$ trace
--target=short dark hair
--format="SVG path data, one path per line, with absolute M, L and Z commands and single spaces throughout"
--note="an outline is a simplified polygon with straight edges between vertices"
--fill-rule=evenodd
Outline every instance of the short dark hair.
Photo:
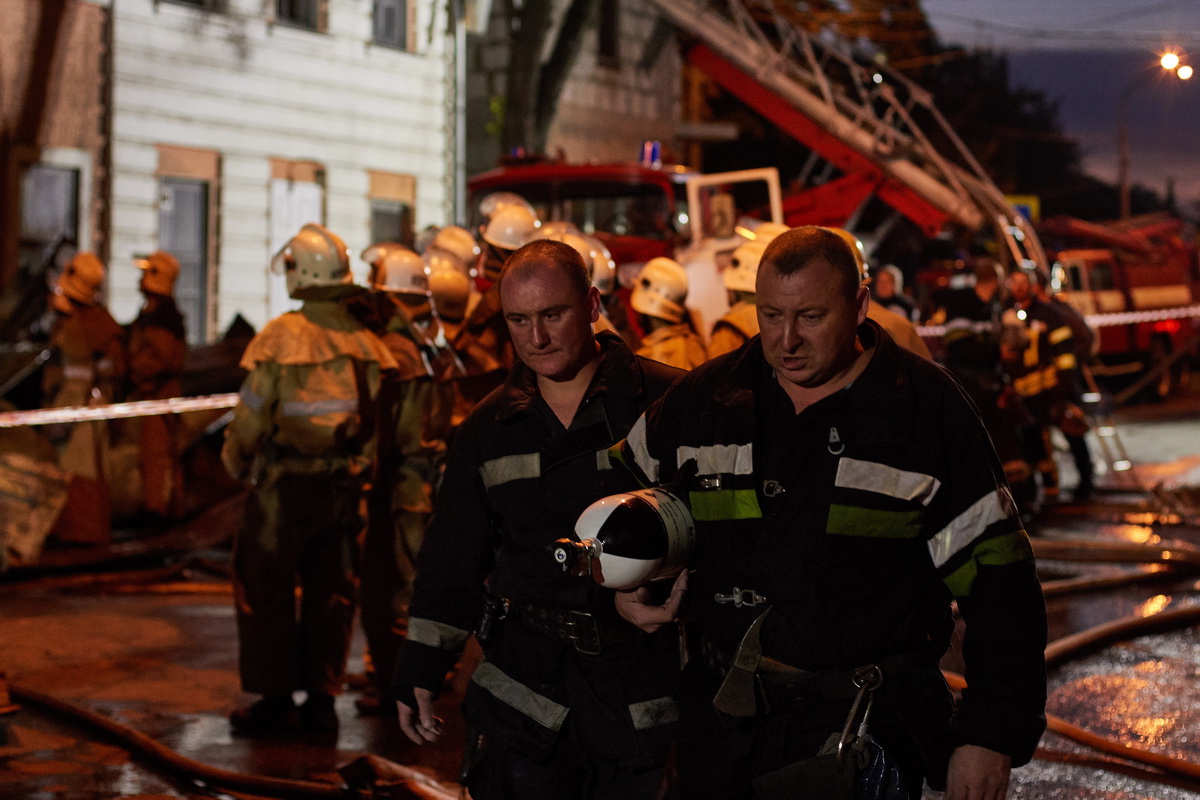
M 525 266 L 540 265 L 552 266 L 561 270 L 581 296 L 587 294 L 591 284 L 586 266 L 580 253 L 569 245 L 555 240 L 537 239 L 526 244 L 511 254 L 506 260 L 497 282 L 498 289 L 507 275 L 514 270 Z
M 762 265 L 769 265 L 782 276 L 789 276 L 818 260 L 823 260 L 833 266 L 843 279 L 846 295 L 853 300 L 861 284 L 858 262 L 848 243 L 836 233 L 824 227 L 808 225 L 793 228 L 779 235 L 769 243 L 762 257 Z

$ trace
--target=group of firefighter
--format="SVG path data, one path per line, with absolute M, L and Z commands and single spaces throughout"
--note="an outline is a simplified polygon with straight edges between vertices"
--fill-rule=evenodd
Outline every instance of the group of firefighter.
M 731 308 L 702 339 L 687 309 L 688 271 L 672 258 L 652 258 L 637 273 L 625 308 L 617 293 L 617 266 L 601 241 L 566 222 L 540 222 L 533 208 L 517 195 L 500 193 L 484 198 L 479 236 L 453 225 L 420 234 L 416 249 L 397 243 L 375 243 L 360 254 L 370 269 L 367 288 L 354 283 L 347 244 L 324 226 L 309 223 L 274 256 L 272 269 L 285 275 L 289 295 L 302 306 L 269 322 L 246 348 L 240 363 L 247 373 L 221 455 L 228 473 L 252 486 L 233 558 L 241 686 L 261 699 L 231 714 L 232 729 L 244 734 L 276 733 L 298 727 L 326 733 L 338 730 L 333 698 L 342 690 L 356 608 L 367 641 L 367 684 L 356 703 L 361 713 L 393 713 L 390 680 L 405 628 L 418 551 L 450 437 L 475 404 L 502 383 L 515 358 L 495 283 L 507 256 L 536 238 L 557 240 L 579 251 L 603 300 L 597 327 L 618 333 L 638 354 L 687 370 L 756 336 L 755 277 L 763 251 L 787 226 L 764 222 L 735 250 L 722 276 Z M 1076 313 L 1045 294 L 1044 280 L 1021 271 L 1006 278 L 994 262 L 980 261 L 972 285 L 943 295 L 937 317 L 944 325 L 944 360 L 981 412 L 1023 511 L 1057 496 L 1058 480 L 1047 431 L 1057 425 L 1066 436 L 1080 471 L 1077 500 L 1091 492 L 1092 473 L 1078 401 L 1083 390 L 1079 358 L 1091 349 L 1090 333 Z M 60 317 L 52 339 L 61 356 L 48 381 L 56 406 L 178 396 L 185 347 L 183 322 L 171 296 L 179 262 L 161 251 L 139 261 L 146 304 L 126 331 L 96 301 L 104 268 L 91 254 L 79 254 L 63 270 L 53 297 Z M 177 517 L 182 499 L 177 440 L 167 415 L 139 419 L 145 506 L 155 516 Z M 880 289 L 868 313 L 902 345 L 928 358 L 930 352 L 917 334 L 898 270 L 884 267 L 873 275 Z M 76 424 L 59 434 L 60 447 L 79 488 L 102 483 L 97 426 Z M 838 230 L 859 257 L 860 275 L 869 277 L 853 235 Z M 308 698 L 297 708 L 291 694 L 298 689 Z
M 138 315 L 128 326 L 120 326 L 99 299 L 106 269 L 96 256 L 87 252 L 76 253 L 60 270 L 49 301 L 54 314 L 48 342 L 52 356 L 43 372 L 42 390 L 48 407 L 89 406 L 123 401 L 153 400 L 179 397 L 186 350 L 184 320 L 173 299 L 174 287 L 181 268 L 175 256 L 159 250 L 134 262 L 140 273 L 139 287 L 144 299 Z M 160 528 L 183 515 L 184 501 L 177 419 L 171 415 L 154 415 L 108 424 L 96 422 L 48 426 L 48 436 L 57 449 L 58 463 L 66 477 L 66 500 L 50 535 L 65 543 L 103 544 L 110 540 L 110 519 L 118 509 L 134 512 L 151 528 Z M 123 449 L 136 453 L 136 466 L 115 482 L 111 451 L 124 442 L 132 446 Z

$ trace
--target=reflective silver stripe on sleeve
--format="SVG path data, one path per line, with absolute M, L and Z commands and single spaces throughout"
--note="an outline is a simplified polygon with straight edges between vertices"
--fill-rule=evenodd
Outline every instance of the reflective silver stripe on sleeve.
M 880 463 L 844 457 L 839 460 L 834 486 L 873 492 L 908 501 L 916 500 L 927 507 L 939 489 L 941 484 L 935 477 L 926 474 L 902 470 Z
M 65 365 L 62 370 L 62 374 L 65 379 L 78 380 L 91 380 L 94 376 L 94 372 L 92 368 L 88 366 L 74 365 Z
M 284 417 L 303 417 L 318 416 L 331 413 L 347 413 L 355 411 L 359 404 L 358 398 L 337 398 L 314 401 L 290 401 L 282 403 L 281 410 Z
M 753 474 L 753 447 L 751 443 L 738 445 L 730 444 L 695 447 L 681 446 L 677 448 L 677 465 L 681 466 L 693 457 L 697 462 L 699 475 L 713 475 L 722 474 L 745 475 Z
M 598 471 L 605 471 L 613 468 L 608 449 L 596 451 L 596 467 Z
M 521 479 L 536 478 L 540 476 L 540 453 L 529 453 L 505 456 L 483 462 L 479 467 L 479 471 L 485 486 L 489 489 L 508 482 Z
M 409 619 L 406 637 L 408 641 L 448 651 L 459 652 L 463 649 L 472 632 L 443 623 L 427 619 L 414 617 Z
M 541 695 L 510 677 L 496 666 L 485 659 L 481 662 L 472 676 L 472 680 L 499 700 L 510 706 L 544 727 L 554 731 L 560 730 L 570 709 Z
M 662 697 L 654 699 L 631 704 L 628 706 L 635 730 L 643 730 L 677 722 L 679 718 L 679 706 L 672 697 Z
M 958 552 L 968 546 L 980 536 L 989 525 L 1016 514 L 1016 507 L 1007 488 L 1000 487 L 983 496 L 929 541 L 928 545 L 935 567 L 940 567 Z
M 243 385 L 239 391 L 238 396 L 241 403 L 252 411 L 257 412 L 261 410 L 265 403 L 265 399 L 256 393 L 247 386 Z
M 651 457 L 648 450 L 646 438 L 646 420 L 644 414 L 637 419 L 626 440 L 633 454 L 635 462 L 645 475 L 653 484 L 659 480 L 660 465 L 658 460 Z

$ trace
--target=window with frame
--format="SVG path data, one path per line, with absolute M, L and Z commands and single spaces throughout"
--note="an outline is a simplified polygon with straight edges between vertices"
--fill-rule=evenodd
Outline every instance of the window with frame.
M 413 246 L 415 236 L 412 206 L 406 203 L 389 200 L 371 199 L 371 242 L 398 242 L 409 247 Z
M 275 21 L 279 23 L 311 30 L 319 30 L 321 0 L 275 0 Z
M 156 2 L 165 2 L 176 5 L 182 5 L 202 10 L 211 11 L 221 11 L 225 10 L 227 0 L 156 0 Z
M 373 41 L 377 44 L 400 49 L 409 49 L 408 36 L 408 0 L 374 0 L 373 33 Z

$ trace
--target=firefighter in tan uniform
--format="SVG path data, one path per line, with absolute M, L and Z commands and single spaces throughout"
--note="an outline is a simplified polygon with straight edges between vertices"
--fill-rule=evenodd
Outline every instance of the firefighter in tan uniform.
M 183 317 L 176 306 L 173 293 L 180 266 L 175 256 L 158 250 L 146 258 L 134 261 L 142 274 L 139 285 L 145 299 L 137 318 L 128 326 L 129 400 L 146 400 L 179 397 L 182 393 L 181 379 L 186 355 L 186 336 Z M 138 418 L 139 466 L 142 480 L 143 508 L 152 523 L 179 518 L 184 512 L 182 467 L 178 451 L 177 416 L 170 414 Z
M 97 256 L 85 252 L 76 254 L 63 268 L 50 301 L 58 316 L 50 335 L 50 346 L 56 357 L 44 372 L 43 393 L 50 407 L 98 405 L 116 401 L 127 368 L 122 329 L 106 308 L 98 303 L 98 294 L 106 273 Z M 83 544 L 105 543 L 111 539 L 110 519 L 111 503 L 107 477 L 107 457 L 110 441 L 108 422 L 94 421 L 52 427 L 49 433 L 57 445 L 62 469 L 69 474 L 67 502 L 51 533 L 59 541 Z
M 636 354 L 682 369 L 689 370 L 705 362 L 708 357 L 703 344 L 686 321 L 684 302 L 687 296 L 688 284 L 686 272 L 681 265 L 669 258 L 657 257 L 646 263 L 639 273 L 629 301 L 635 312 L 641 315 L 642 327 L 646 333 Z
M 303 301 L 302 307 L 272 320 L 249 344 L 240 363 L 248 371 L 221 456 L 231 476 L 252 483 L 242 526 L 235 541 L 233 565 L 239 641 L 239 672 L 243 689 L 262 698 L 230 715 L 233 731 L 250 735 L 285 731 L 297 723 L 291 692 L 302 689 L 308 696 L 298 716 L 305 728 L 320 733 L 336 732 L 338 720 L 332 703 L 342 684 L 356 600 L 361 487 L 375 451 L 374 409 L 383 371 L 395 368 L 395 361 L 382 342 L 350 314 L 343 302 L 356 293 L 344 242 L 320 225 L 308 224 L 273 258 L 272 269 L 285 272 L 290 297 Z
M 768 241 L 757 239 L 737 247 L 733 252 L 730 267 L 723 272 L 722 279 L 730 300 L 730 310 L 714 324 L 708 347 L 708 354 L 710 358 L 735 350 L 759 333 L 756 305 L 755 284 L 759 262 Z
M 440 350 L 424 325 L 434 319 L 425 260 L 410 249 L 392 249 L 372 272 L 370 283 L 391 314 L 380 337 L 399 366 L 386 377 L 379 395 L 377 465 L 369 500 L 369 523 L 363 543 L 361 583 L 361 623 L 367 639 L 369 688 L 355 703 L 361 714 L 394 712 L 390 690 L 396 655 L 407 628 L 408 607 L 415 575 L 415 560 L 432 506 L 431 496 L 444 458 L 455 398 L 454 385 L 447 379 L 438 379 Z
M 535 214 L 525 206 L 516 203 L 502 206 L 495 210 L 482 232 L 485 247 L 482 257 L 482 278 L 491 284 L 472 308 L 452 346 L 462 359 L 469 376 L 460 382 L 461 390 L 469 402 L 476 403 L 492 390 L 503 383 L 514 362 L 515 356 L 500 304 L 496 282 L 505 261 L 510 254 L 538 235 L 537 230 L 540 224 Z

